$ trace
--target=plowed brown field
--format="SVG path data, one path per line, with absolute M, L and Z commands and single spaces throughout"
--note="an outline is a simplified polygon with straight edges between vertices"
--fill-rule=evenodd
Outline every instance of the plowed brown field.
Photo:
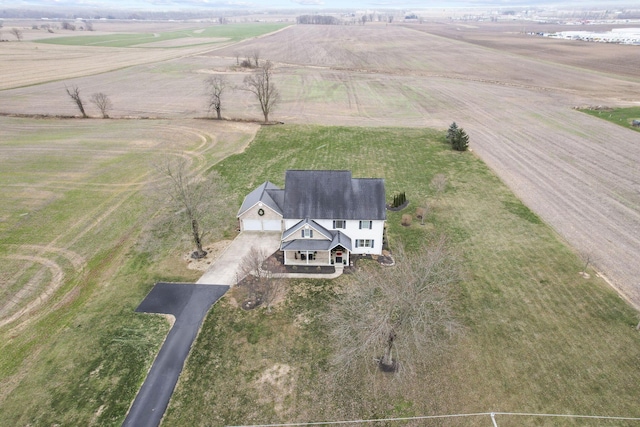
M 335 26 L 295 26 L 266 37 L 230 47 L 159 62 L 154 62 L 104 74 L 0 92 L 2 113 L 76 114 L 64 90 L 64 83 L 78 85 L 88 95 L 99 90 L 109 94 L 114 104 L 113 116 L 191 117 L 205 114 L 202 81 L 209 73 L 222 72 L 239 85 L 246 73 L 233 70 L 236 53 L 260 50 L 262 58 L 277 63 L 275 80 L 283 99 L 271 118 L 288 122 L 372 126 L 427 126 L 445 129 L 454 120 L 470 133 L 472 149 L 514 190 L 519 197 L 579 251 L 592 253 L 593 263 L 637 306 L 640 302 L 640 134 L 572 110 L 573 105 L 638 105 L 640 89 L 640 48 L 635 46 L 609 46 L 523 36 L 516 27 L 494 27 L 427 24 L 410 27 L 395 25 Z M 235 92 L 224 99 L 223 114 L 230 117 L 261 118 L 253 100 L 245 92 Z

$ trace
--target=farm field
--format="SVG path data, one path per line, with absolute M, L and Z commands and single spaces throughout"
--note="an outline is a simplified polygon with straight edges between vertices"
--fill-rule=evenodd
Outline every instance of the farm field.
M 214 47 L 231 44 L 247 38 L 257 37 L 284 27 L 286 24 L 266 24 L 225 26 L 222 32 L 219 27 L 212 27 L 182 24 L 182 30 L 166 24 L 142 25 L 149 33 L 140 33 L 140 28 L 131 28 L 122 24 L 98 23 L 96 29 L 104 28 L 109 31 L 84 32 L 83 36 L 76 36 L 75 32 L 60 30 L 65 36 L 60 38 L 58 34 L 50 34 L 42 30 L 24 30 L 27 42 L 5 43 L 0 44 L 0 59 L 4 65 L 0 70 L 0 90 L 11 88 L 35 85 L 48 82 L 99 74 L 128 67 L 195 55 L 201 52 L 210 50 Z
M 201 170 L 232 153 L 242 151 L 257 131 L 256 125 L 237 123 L 214 123 L 210 121 L 80 121 L 20 119 L 0 117 L 0 158 L 3 166 L 0 172 L 0 335 L 0 425 L 88 425 L 92 423 L 114 425 L 121 422 L 168 329 L 168 323 L 160 317 L 135 315 L 133 311 L 156 280 L 196 280 L 200 275 L 170 258 L 183 250 L 182 242 L 174 242 L 166 248 L 150 254 L 140 249 L 140 232 L 158 207 L 145 189 L 154 179 L 152 163 L 168 155 L 180 155 L 190 159 L 194 170 Z
M 113 100 L 112 120 L 73 120 L 0 117 L 1 195 L 0 226 L 3 296 L 18 301 L 2 308 L 0 376 L 5 387 L 0 395 L 0 416 L 14 424 L 118 424 L 168 327 L 163 320 L 133 316 L 132 310 L 155 280 L 192 280 L 195 274 L 175 264 L 177 248 L 167 248 L 158 261 L 130 252 L 145 221 L 141 190 L 148 179 L 148 161 L 161 152 L 187 152 L 201 169 L 245 148 L 259 127 L 251 123 L 192 120 L 207 115 L 202 80 L 218 72 L 238 86 L 249 71 L 236 67 L 236 60 L 255 51 L 276 64 L 275 79 L 283 98 L 271 117 L 287 125 L 264 129 L 246 154 L 215 166 L 230 180 L 237 199 L 265 179 L 278 183 L 284 169 L 292 167 L 337 167 L 388 179 L 388 192 L 410 189 L 425 198 L 427 178 L 437 170 L 446 170 L 454 187 L 432 219 L 433 228 L 445 228 L 470 255 L 470 275 L 462 286 L 460 305 L 469 329 L 457 355 L 435 360 L 428 377 L 439 379 L 410 395 L 432 406 L 413 410 L 397 400 L 397 409 L 381 408 L 383 414 L 503 410 L 590 412 L 638 416 L 632 398 L 638 395 L 636 315 L 599 278 L 581 279 L 579 253 L 589 255 L 594 266 L 637 308 L 640 304 L 640 153 L 640 134 L 573 109 L 577 106 L 601 105 L 625 107 L 637 105 L 640 86 L 639 68 L 619 66 L 628 50 L 604 51 L 600 45 L 580 44 L 576 53 L 564 41 L 508 35 L 517 29 L 467 28 L 463 32 L 437 23 L 418 26 L 372 25 L 345 27 L 296 26 L 224 48 L 216 38 L 210 46 L 121 47 L 69 46 L 24 42 L 0 43 L 0 78 L 0 114 L 77 115 L 63 87 L 77 84 L 85 97 L 100 90 Z M 299 363 L 305 371 L 319 348 L 290 328 L 292 310 L 302 308 L 314 317 L 323 306 L 311 307 L 314 294 L 295 300 L 269 322 L 255 313 L 240 315 L 226 306 L 214 311 L 204 329 L 210 332 L 196 345 L 187 375 L 167 418 L 166 425 L 207 424 L 190 405 L 215 397 L 195 376 L 201 372 L 221 373 L 214 367 L 217 339 L 228 337 L 242 343 L 241 348 L 220 350 L 236 363 L 241 351 L 255 358 L 258 369 L 269 369 L 268 363 Z M 256 370 L 245 372 L 237 365 L 227 365 L 229 377 L 201 379 L 240 389 L 238 401 L 254 401 Z M 454 120 L 470 134 L 473 154 L 456 155 L 438 144 L 442 135 L 427 128 L 443 130 Z M 246 92 L 233 91 L 224 98 L 223 116 L 257 121 L 262 114 Z M 291 354 L 280 360 L 253 344 L 255 340 L 277 351 L 279 345 L 293 345 Z M 257 402 L 274 419 L 292 420 L 273 401 Z M 145 22 L 144 33 L 181 31 L 177 23 L 156 28 Z M 405 241 L 417 235 L 394 224 L 394 237 Z M 237 331 L 217 329 L 220 321 L 251 332 L 250 340 Z M 248 420 L 256 415 L 242 410 L 226 419 Z M 323 283 L 317 293 L 321 299 L 330 296 L 332 285 Z M 314 323 L 298 332 L 312 338 L 320 324 Z M 367 416 L 374 410 L 363 404 L 351 409 Z M 86 355 L 71 352 L 86 341 L 90 343 Z M 525 208 L 501 185 L 500 180 L 526 204 Z M 336 139 L 342 142 L 331 154 L 326 147 Z M 238 371 L 246 382 L 229 385 Z M 88 397 L 85 406 L 73 407 L 79 396 Z M 296 395 L 289 409 L 309 398 Z M 45 292 L 51 282 L 60 284 L 50 295 Z M 42 304 L 30 305 L 36 295 L 44 295 Z M 7 322 L 25 308 L 30 314 Z M 297 336 L 303 348 L 285 341 Z M 129 120 L 122 117 L 150 117 L 158 120 Z M 355 128 L 322 128 L 318 124 Z M 126 382 L 118 372 L 131 372 Z M 90 104 L 89 115 L 99 116 Z
M 88 94 L 99 91 L 108 93 L 114 104 L 113 116 L 182 118 L 206 116 L 202 82 L 209 74 L 224 73 L 232 84 L 241 85 L 247 70 L 236 68 L 236 54 L 247 55 L 259 49 L 262 58 L 276 62 L 276 80 L 283 97 L 272 118 L 288 123 L 306 123 L 369 126 L 398 126 L 446 128 L 453 120 L 470 132 L 473 150 L 515 191 L 517 195 L 579 251 L 592 254 L 593 262 L 634 304 L 640 304 L 640 292 L 636 278 L 640 273 L 640 198 L 638 191 L 640 155 L 636 149 L 640 135 L 572 109 L 576 106 L 593 105 L 632 106 L 640 89 L 640 78 L 612 67 L 598 71 L 564 63 L 566 42 L 533 37 L 516 41 L 502 34 L 493 38 L 491 48 L 464 41 L 444 32 L 441 24 L 414 27 L 373 25 L 345 27 L 329 26 L 293 26 L 273 34 L 233 46 L 181 58 L 123 69 L 110 73 L 4 91 L 2 112 L 30 114 L 78 114 L 64 91 L 64 84 L 76 84 Z M 235 91 L 224 99 L 223 116 L 258 120 L 261 112 L 246 92 Z M 590 55 L 595 63 L 607 60 L 601 45 L 582 43 L 576 48 Z M 550 41 L 558 42 L 558 47 L 539 59 L 535 52 Z M 524 46 L 529 46 L 530 52 L 523 55 Z

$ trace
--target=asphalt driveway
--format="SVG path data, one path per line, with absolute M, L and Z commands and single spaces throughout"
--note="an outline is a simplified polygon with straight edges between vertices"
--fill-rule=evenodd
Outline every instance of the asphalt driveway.
M 202 323 L 211 306 L 223 296 L 231 286 L 235 285 L 240 278 L 240 261 L 254 248 L 264 250 L 268 256 L 277 250 L 280 244 L 280 232 L 242 232 L 236 238 L 209 268 L 196 284 L 157 283 L 135 312 L 166 314 L 172 314 L 176 319 L 125 419 L 123 426 L 148 427 L 157 427 L 160 423 L 171 397 L 188 355 Z
M 192 344 L 196 337 L 203 320 L 212 305 L 225 294 L 229 287 L 225 285 L 203 285 L 168 283 L 157 283 L 151 291 L 136 310 L 135 312 L 170 314 L 175 316 L 176 320 L 156 358 L 124 421 L 123 426 L 148 427 L 155 427 L 159 425 L 170 399 Z

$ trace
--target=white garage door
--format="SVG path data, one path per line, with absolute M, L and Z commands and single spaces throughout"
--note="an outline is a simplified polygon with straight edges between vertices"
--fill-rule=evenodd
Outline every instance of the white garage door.
M 279 220 L 263 220 L 263 222 L 262 226 L 264 231 L 281 231 L 281 221 Z
M 275 220 L 243 219 L 243 230 L 248 231 L 281 231 L 281 220 Z
M 243 230 L 248 231 L 261 231 L 262 229 L 262 220 L 244 219 L 243 222 Z

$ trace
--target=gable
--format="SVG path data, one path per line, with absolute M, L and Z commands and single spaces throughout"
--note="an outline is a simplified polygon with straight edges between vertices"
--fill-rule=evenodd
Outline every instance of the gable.
M 384 220 L 386 215 L 384 180 L 377 178 L 351 178 L 351 171 L 341 171 L 331 170 L 327 171 L 311 170 L 287 170 L 285 178 L 285 185 L 282 209 L 284 218 L 342 219 L 346 220 L 359 219 Z
M 246 196 L 236 217 L 239 217 L 260 203 L 266 206 L 279 215 L 283 215 L 282 206 L 281 208 L 283 197 L 284 199 L 283 191 L 269 181 L 266 181 Z
M 326 229 L 318 224 L 312 220 L 306 219 L 299 222 L 295 225 L 284 231 L 282 236 L 282 240 L 285 241 L 291 239 L 297 239 L 301 238 L 301 230 L 306 229 L 311 230 L 314 234 L 309 238 L 316 240 L 332 240 L 334 236 L 332 232 Z

